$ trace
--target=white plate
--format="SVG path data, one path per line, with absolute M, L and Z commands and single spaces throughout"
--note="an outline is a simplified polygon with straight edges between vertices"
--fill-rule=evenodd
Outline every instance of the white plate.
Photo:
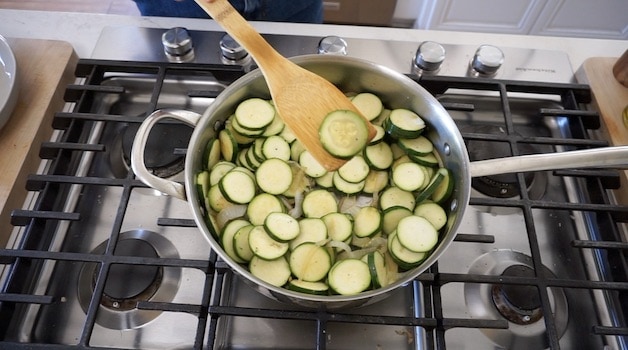
M 0 36 L 0 129 L 4 126 L 11 115 L 16 104 L 18 95 L 17 78 L 17 67 L 15 57 L 7 41 L 4 37 Z

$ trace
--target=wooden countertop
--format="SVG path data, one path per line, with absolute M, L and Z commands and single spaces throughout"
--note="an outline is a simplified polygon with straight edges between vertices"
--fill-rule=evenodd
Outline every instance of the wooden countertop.
M 52 133 L 51 121 L 54 113 L 63 109 L 64 104 L 63 95 L 66 85 L 74 81 L 74 71 L 78 57 L 75 53 L 71 44 L 63 41 L 31 39 L 22 39 L 6 38 L 17 60 L 17 76 L 19 87 L 19 96 L 14 110 L 9 120 L 0 131 L 0 246 L 4 247 L 11 233 L 10 214 L 13 209 L 22 207 L 27 194 L 25 187 L 27 174 L 35 172 L 40 165 L 39 150 L 41 142 L 49 139 Z
M 618 58 L 616 57 L 593 57 L 586 60 L 583 64 L 582 68 L 592 92 L 593 98 L 593 107 L 597 109 L 600 114 L 603 124 L 604 131 L 609 142 L 612 146 L 628 145 L 628 128 L 623 124 L 622 115 L 623 110 L 628 106 L 628 87 L 624 86 L 617 81 L 613 74 L 613 67 Z M 619 204 L 628 205 L 628 170 L 621 171 L 621 189 L 614 191 Z

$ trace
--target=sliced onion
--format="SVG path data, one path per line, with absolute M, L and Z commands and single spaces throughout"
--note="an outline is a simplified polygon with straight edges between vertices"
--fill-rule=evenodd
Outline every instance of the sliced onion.
M 349 213 L 349 210 L 355 207 L 356 201 L 356 197 L 354 196 L 344 196 L 340 198 L 339 203 L 339 211 L 342 213 Z
M 347 196 L 340 199 L 339 210 L 342 213 L 354 215 L 358 212 L 361 207 L 371 206 L 375 203 L 373 199 L 375 197 L 368 195 L 359 195 L 357 196 Z
M 327 246 L 334 248 L 340 249 L 344 251 L 350 253 L 351 251 L 351 247 L 346 243 L 341 241 L 333 240 L 329 240 L 331 241 L 327 242 Z
M 378 249 L 375 247 L 370 247 L 368 248 L 360 249 L 348 252 L 343 252 L 338 255 L 338 259 L 340 260 L 345 259 L 360 259 L 364 256 Z
M 232 205 L 220 211 L 217 216 L 216 221 L 219 227 L 219 230 L 223 228 L 225 224 L 232 220 L 237 218 L 242 217 L 246 214 L 247 206 L 245 205 Z
M 388 280 L 381 286 L 385 286 L 389 284 L 393 283 L 399 279 L 398 265 L 397 264 L 392 258 L 389 253 L 385 253 L 387 254 L 384 254 L 386 270 L 387 270 L 387 274 Z
M 302 204 L 305 194 L 304 196 L 304 191 L 298 191 L 295 195 L 293 208 L 289 210 L 288 214 L 294 218 L 298 218 L 302 216 L 303 215 Z

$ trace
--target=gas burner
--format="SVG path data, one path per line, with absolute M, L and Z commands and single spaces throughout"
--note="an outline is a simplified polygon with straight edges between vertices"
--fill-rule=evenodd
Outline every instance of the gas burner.
M 137 301 L 145 301 L 150 299 L 158 289 L 161 283 L 163 275 L 163 268 L 158 266 L 136 265 L 127 265 L 117 264 L 111 266 L 104 289 L 104 294 L 101 300 L 101 305 L 116 310 L 125 311 L 135 308 Z M 152 258 L 159 257 L 156 251 L 148 242 L 137 239 L 124 239 L 120 240 L 116 248 L 116 255 L 132 256 Z M 94 270 L 92 286 L 96 285 L 96 279 L 98 276 L 98 271 Z
M 534 323 L 542 318 L 542 313 L 540 297 L 536 287 L 527 285 L 496 285 L 492 286 L 491 293 L 494 303 L 501 315 L 511 322 L 522 325 Z M 534 277 L 534 270 L 527 266 L 523 265 L 511 265 L 502 272 L 501 276 L 518 277 Z
M 97 315 L 97 323 L 104 327 L 112 329 L 129 329 L 138 327 L 156 318 L 162 312 L 156 311 L 139 310 L 135 307 L 139 301 L 149 301 L 170 302 L 176 293 L 179 283 L 181 271 L 177 268 L 136 264 L 115 264 L 110 267 Z M 115 256 L 131 256 L 139 258 L 179 258 L 176 249 L 171 242 L 154 232 L 143 230 L 133 230 L 122 233 L 116 247 Z M 96 281 L 99 271 L 99 265 L 92 263 L 85 263 L 80 271 L 78 281 L 78 292 L 79 302 L 82 308 L 86 312 L 93 294 Z M 103 255 L 110 241 L 104 241 L 93 250 L 92 254 Z
M 497 175 L 474 177 L 472 180 L 472 187 L 477 191 L 487 196 L 498 198 L 512 198 L 520 195 L 518 182 L 516 174 L 497 174 Z M 471 161 L 508 157 L 512 156 L 508 143 L 480 140 L 469 140 L 467 144 L 469 155 Z M 524 179 L 528 194 L 531 199 L 540 199 L 545 192 L 547 181 L 547 175 L 542 172 L 528 172 L 524 174 Z M 490 125 L 482 124 L 480 125 L 469 125 L 464 127 L 464 132 L 469 132 L 491 134 L 504 134 L 503 127 L 496 125 Z M 522 143 L 518 145 L 521 154 L 531 154 L 538 153 L 531 144 Z
M 185 154 L 181 151 L 187 148 L 193 129 L 187 125 L 176 123 L 162 123 L 154 126 L 146 144 L 145 163 L 148 169 L 152 171 L 154 175 L 164 178 L 169 178 L 182 172 L 184 168 L 185 158 Z M 110 150 L 109 157 L 112 173 L 118 178 L 125 178 L 130 170 L 130 159 L 132 146 L 139 124 L 126 124 L 117 130 L 109 148 Z
M 503 319 L 509 322 L 509 329 L 485 329 L 481 330 L 491 341 L 500 346 L 510 349 L 543 349 L 548 347 L 543 313 L 537 288 L 533 286 L 511 285 L 495 285 L 475 283 L 466 283 L 464 287 L 464 295 L 468 311 L 474 317 L 485 319 Z M 497 250 L 482 255 L 474 261 L 469 270 L 469 274 L 531 277 L 535 276 L 531 257 L 522 253 L 510 250 Z M 563 290 L 559 288 L 550 288 L 549 296 L 552 314 L 556 325 L 557 332 L 561 338 L 567 328 L 568 312 L 568 306 L 566 297 Z M 542 276 L 555 276 L 547 267 L 542 266 Z

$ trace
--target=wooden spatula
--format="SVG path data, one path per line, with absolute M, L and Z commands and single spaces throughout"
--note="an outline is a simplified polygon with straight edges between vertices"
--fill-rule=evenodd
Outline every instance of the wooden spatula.
M 328 153 L 322 146 L 318 132 L 323 119 L 331 112 L 337 110 L 351 110 L 361 115 L 354 105 L 340 90 L 327 80 L 295 64 L 281 55 L 268 44 L 256 30 L 235 10 L 227 0 L 215 0 L 211 3 L 201 0 L 195 0 L 216 22 L 250 54 L 257 64 L 266 80 L 268 87 L 277 110 L 284 123 L 289 126 L 297 138 L 312 155 L 328 170 L 335 170 L 344 164 L 347 160 L 337 158 Z M 369 130 L 369 140 L 373 138 L 376 132 L 371 124 L 367 123 Z

